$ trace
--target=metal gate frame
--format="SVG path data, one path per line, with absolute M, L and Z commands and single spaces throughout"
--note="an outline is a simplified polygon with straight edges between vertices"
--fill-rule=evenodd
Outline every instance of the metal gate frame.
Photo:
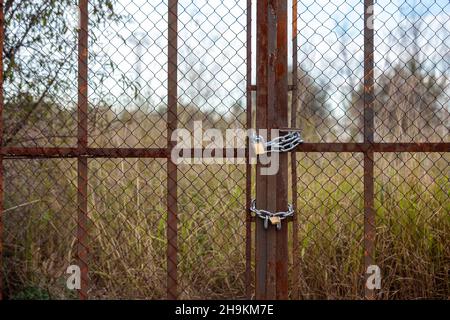
M 79 293 L 80 299 L 88 299 L 89 235 L 87 228 L 88 216 L 88 159 L 97 158 L 155 158 L 167 159 L 167 241 L 167 299 L 174 299 L 178 298 L 177 263 L 178 246 L 177 241 L 177 166 L 171 160 L 170 156 L 173 143 L 170 138 L 178 123 L 177 113 L 178 29 L 178 0 L 168 0 L 168 110 L 167 127 L 168 135 L 167 148 L 90 148 L 88 141 L 88 0 L 79 0 L 79 7 L 81 15 L 78 39 L 78 142 L 76 147 L 70 148 L 48 147 L 7 147 L 3 145 L 3 121 L 0 121 L 0 257 L 2 260 L 2 219 L 4 194 L 3 193 L 3 160 L 18 158 L 77 158 L 78 173 L 77 259 L 81 270 L 81 289 Z M 360 153 L 364 154 L 364 267 L 374 264 L 375 241 L 376 239 L 374 201 L 374 154 L 382 152 L 450 152 L 450 143 L 378 143 L 374 141 L 374 30 L 367 24 L 373 17 L 374 0 L 364 0 L 364 143 L 303 143 L 290 156 L 292 165 L 296 163 L 296 152 L 339 152 Z M 258 50 L 271 53 L 281 52 L 286 54 L 276 59 L 278 64 L 286 67 L 283 71 L 267 74 L 269 61 L 274 57 L 266 54 L 258 58 L 265 62 L 257 70 L 257 85 L 252 85 L 251 78 L 252 0 L 247 1 L 247 128 L 252 127 L 252 92 L 257 91 L 257 107 L 259 118 L 267 109 L 267 94 L 272 95 L 271 114 L 283 114 L 283 121 L 287 121 L 287 94 L 290 89 L 293 93 L 291 127 L 296 128 L 296 103 L 298 98 L 297 69 L 293 68 L 293 84 L 287 84 L 287 0 L 258 0 L 258 22 L 257 26 Z M 256 249 L 256 258 L 257 268 L 265 268 L 276 273 L 276 281 L 265 274 L 255 275 L 257 298 L 286 299 L 288 290 L 287 273 L 288 250 L 287 245 L 287 231 L 284 231 L 271 259 L 261 254 L 261 250 Z M 248 298 L 252 298 L 252 223 L 256 220 L 250 217 L 248 210 L 251 200 L 251 190 L 252 182 L 250 161 L 246 163 L 246 205 L 243 209 L 243 217 L 246 223 L 246 270 L 245 274 L 246 294 Z M 0 0 L 0 120 L 4 109 L 3 74 L 4 20 L 4 1 Z M 297 66 L 297 1 L 293 0 L 292 21 L 293 64 Z M 296 245 L 292 248 L 294 281 L 299 279 L 300 256 Z M 284 194 L 275 195 L 276 206 L 280 207 L 287 202 L 287 170 L 281 183 L 286 185 Z M 297 219 L 293 218 L 293 241 L 298 239 L 298 230 Z M 374 290 L 365 289 L 365 296 L 368 300 L 375 298 Z M 296 184 L 292 183 L 292 192 L 295 200 L 298 193 Z M 297 174 L 295 168 L 291 173 L 293 181 L 297 181 Z M 2 296 L 2 274 L 0 274 L 0 300 Z M 271 77 L 272 88 L 265 80 L 267 76 Z M 281 265 L 272 265 L 275 257 L 277 262 L 284 261 Z M 274 104 L 274 95 L 283 101 Z M 300 294 L 294 291 L 291 298 L 297 298 Z M 264 124 L 267 119 L 259 119 L 257 123 Z M 239 150 L 234 148 L 233 153 L 239 155 Z M 259 184 L 267 184 L 258 177 Z M 248 147 L 244 157 L 249 158 Z M 269 124 L 275 128 L 276 121 Z M 263 243 L 256 243 L 258 248 Z

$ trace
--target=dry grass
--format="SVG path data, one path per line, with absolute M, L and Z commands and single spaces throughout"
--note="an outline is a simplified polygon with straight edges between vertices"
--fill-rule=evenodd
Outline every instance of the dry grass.
M 166 177 L 164 160 L 119 160 L 90 160 L 89 208 L 90 220 L 90 273 L 92 298 L 122 298 L 161 299 L 165 297 L 166 269 Z M 398 159 L 386 154 L 376 159 L 377 260 L 384 274 L 380 297 L 390 299 L 449 298 L 450 240 L 450 188 L 448 174 L 448 155 L 412 155 Z M 76 298 L 75 294 L 65 289 L 65 268 L 74 261 L 76 217 L 76 163 L 72 160 L 7 160 L 6 165 L 6 208 L 12 208 L 5 213 L 5 258 L 4 266 L 7 293 L 10 298 Z M 361 156 L 346 154 L 300 154 L 297 165 L 299 180 L 299 244 L 301 281 L 290 286 L 298 286 L 302 298 L 361 298 L 363 289 L 362 251 L 363 213 Z M 240 298 L 244 296 L 245 240 L 244 218 L 245 179 L 243 166 L 196 165 L 191 167 L 181 166 L 179 174 L 179 278 L 182 298 Z

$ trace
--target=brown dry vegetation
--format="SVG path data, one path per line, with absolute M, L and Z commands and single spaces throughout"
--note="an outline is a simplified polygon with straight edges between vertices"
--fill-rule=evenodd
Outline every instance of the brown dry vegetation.
M 166 271 L 166 160 L 126 159 L 91 159 L 89 163 L 90 273 L 92 298 L 124 298 L 161 299 L 165 297 Z M 375 160 L 377 229 L 376 260 L 384 274 L 379 298 L 392 299 L 449 298 L 450 236 L 450 209 L 449 154 L 379 154 Z M 9 298 L 76 298 L 76 294 L 65 289 L 65 268 L 75 262 L 76 198 L 76 160 L 5 160 L 5 242 L 3 271 L 5 275 L 6 293 Z M 299 243 L 290 243 L 290 247 L 297 246 L 300 257 L 300 283 L 291 283 L 290 288 L 298 287 L 301 298 L 357 299 L 363 297 L 363 212 L 362 155 L 299 153 L 297 164 L 299 194 L 297 200 L 299 223 Z M 181 165 L 179 169 L 179 277 L 181 298 L 244 298 L 245 243 L 245 167 L 232 165 Z M 141 112 L 116 114 L 108 108 L 97 108 L 92 111 L 90 128 L 92 146 L 129 147 L 166 146 L 164 110 L 159 115 Z M 237 122 L 235 116 L 213 117 L 193 108 L 180 106 L 181 122 L 188 127 L 193 119 L 207 119 L 206 125 L 220 128 L 239 127 L 244 120 L 242 112 Z M 43 128 L 47 117 L 34 121 L 34 127 Z M 73 114 L 61 112 L 65 118 L 60 122 L 71 123 Z M 21 136 L 30 136 L 37 131 L 24 129 Z M 321 128 L 326 131 L 326 119 L 321 119 Z M 49 144 L 56 142 L 40 133 Z M 449 141 L 436 133 L 435 139 Z M 71 140 L 58 139 L 61 145 Z

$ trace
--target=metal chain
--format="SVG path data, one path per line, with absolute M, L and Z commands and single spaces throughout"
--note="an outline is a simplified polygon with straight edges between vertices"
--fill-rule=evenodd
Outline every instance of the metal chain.
M 288 152 L 296 148 L 299 144 L 303 142 L 300 133 L 296 131 L 292 131 L 287 134 L 273 139 L 272 141 L 264 142 L 264 138 L 261 136 L 253 136 L 253 144 L 263 144 L 265 152 Z M 272 212 L 265 210 L 256 208 L 256 200 L 252 200 L 250 210 L 257 217 L 264 220 L 264 228 L 268 230 L 269 222 L 277 226 L 277 230 L 281 230 L 281 221 L 285 219 L 294 215 L 294 212 L 292 204 L 288 204 L 288 211 L 284 212 Z
M 258 209 L 256 207 L 256 200 L 252 200 L 250 207 L 250 211 L 255 214 L 255 216 L 259 218 L 264 220 L 264 228 L 268 230 L 269 222 L 276 225 L 278 230 L 282 229 L 281 228 L 281 221 L 285 219 L 294 215 L 294 210 L 292 204 L 288 204 L 288 211 L 284 212 L 271 212 L 266 210 Z M 275 221 L 276 223 L 273 222 Z
M 288 152 L 294 149 L 303 142 L 300 132 L 292 131 L 287 134 L 283 136 L 278 137 L 270 141 L 264 143 L 264 140 L 263 136 L 255 136 L 253 139 L 254 143 L 263 143 L 265 148 L 266 152 L 277 152 L 279 153 L 284 152 Z

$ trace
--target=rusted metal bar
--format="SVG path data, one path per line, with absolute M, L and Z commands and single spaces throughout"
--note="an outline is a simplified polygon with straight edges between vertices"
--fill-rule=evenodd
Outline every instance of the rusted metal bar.
M 267 116 L 267 124 L 266 128 L 272 129 L 275 121 L 276 95 L 276 83 L 275 64 L 277 45 L 277 30 L 276 26 L 277 20 L 276 13 L 277 0 L 268 0 L 267 31 L 266 35 L 268 39 L 267 42 L 268 57 L 267 72 L 267 104 L 265 105 Z M 275 228 L 270 228 L 261 235 L 266 238 L 266 261 L 261 261 L 258 263 L 266 263 L 265 286 L 265 299 L 276 299 L 277 295 L 277 251 L 278 247 L 277 240 L 277 236 Z M 277 192 L 273 192 L 276 188 L 276 176 L 267 176 L 265 187 L 266 189 L 266 209 L 275 213 L 277 205 Z M 270 185 L 273 189 L 268 189 Z M 262 221 L 257 222 L 262 224 Z
M 78 157 L 78 207 L 77 230 L 77 252 L 78 266 L 80 267 L 81 275 L 81 287 L 79 291 L 79 298 L 83 300 L 88 299 L 88 287 L 89 283 L 88 278 L 88 254 L 89 250 L 88 243 L 88 219 L 87 202 L 88 190 L 87 186 L 88 176 L 88 166 L 86 157 Z
M 245 155 L 246 159 L 246 187 L 245 216 L 245 235 L 246 239 L 245 244 L 245 254 L 246 258 L 245 275 L 245 290 L 247 299 L 252 299 L 252 292 L 251 288 L 252 280 L 251 267 L 252 253 L 251 249 L 252 245 L 252 223 L 249 208 L 250 208 L 252 189 L 251 191 L 252 183 L 252 174 L 249 149 L 249 140 L 247 138 Z M 247 88 L 251 87 L 252 77 L 252 0 L 247 0 L 247 8 L 246 12 L 247 16 L 246 33 L 247 31 L 246 48 L 246 61 L 247 65 L 246 72 L 246 76 Z M 247 90 L 246 95 L 246 125 L 247 129 L 252 128 L 252 90 Z
M 0 146 L 3 146 L 3 115 L 4 101 L 3 84 L 4 80 L 3 67 L 3 61 L 4 39 L 4 1 L 0 0 Z M 4 265 L 3 260 L 3 220 L 4 198 L 3 182 L 4 178 L 3 165 L 3 157 L 4 156 L 0 155 L 0 300 L 4 299 L 3 298 L 3 280 L 4 282 L 1 265 L 2 266 Z
M 267 80 L 267 105 L 265 106 L 267 115 L 267 124 L 266 128 L 271 129 L 275 127 L 276 111 L 277 106 L 275 94 L 277 77 L 275 69 L 277 49 L 277 30 L 276 26 L 277 22 L 277 0 L 268 0 L 268 22 L 267 26 L 268 48 Z M 278 278 L 277 267 L 277 251 L 279 246 L 277 242 L 277 232 L 274 228 L 270 228 L 262 235 L 266 237 L 266 253 L 267 257 L 266 264 L 265 294 L 267 299 L 276 299 L 277 295 L 277 282 Z M 267 182 L 265 186 L 266 190 L 266 209 L 275 213 L 277 208 L 278 191 L 276 188 L 277 184 L 277 177 L 273 175 L 267 177 Z M 277 190 L 277 192 L 272 191 Z
M 168 155 L 167 149 L 163 148 L 117 148 L 119 149 L 111 148 L 88 148 L 84 154 L 86 156 L 97 158 L 105 158 L 103 157 L 112 158 L 166 158 Z
M 1 156 L 0 156 L 0 266 L 4 266 L 3 259 L 3 221 L 4 199 L 4 192 L 3 188 L 4 184 L 3 182 L 4 178 L 3 161 L 3 157 Z M 3 267 L 0 271 L 0 300 L 3 300 L 3 273 L 1 272 L 3 269 Z
M 443 143 L 374 143 L 372 148 L 374 152 L 384 152 L 382 153 L 391 152 L 450 152 L 450 143 L 446 143 L 442 142 Z
M 373 20 L 374 0 L 364 0 L 364 143 L 369 144 L 374 143 L 374 112 L 373 108 L 374 104 L 374 40 Z M 374 198 L 374 153 L 372 149 L 367 149 L 364 154 L 364 241 L 364 262 L 365 284 L 365 299 L 375 299 L 375 294 L 373 289 L 367 288 L 366 283 L 368 275 L 366 271 L 369 266 L 374 264 L 375 258 L 375 221 Z
M 177 16 L 178 8 L 178 0 L 169 0 L 168 5 L 168 115 L 167 122 L 168 126 L 167 143 L 167 172 L 168 176 L 167 183 L 167 208 L 168 212 L 167 221 L 167 298 L 173 300 L 178 298 L 178 287 L 177 262 L 178 246 L 177 242 L 178 232 L 177 182 L 177 167 L 170 157 L 171 151 L 175 145 L 171 139 L 172 133 L 177 129 L 177 76 L 178 68 L 177 64 L 178 44 L 177 40 L 178 26 Z
M 272 129 L 274 125 L 276 114 L 276 96 L 275 98 L 276 83 L 275 62 L 277 50 L 277 30 L 276 26 L 277 20 L 276 13 L 276 0 L 268 0 L 268 22 L 267 27 L 268 49 L 267 80 L 267 105 L 265 106 L 267 115 L 267 124 L 266 128 Z M 277 252 L 278 246 L 277 241 L 277 237 L 275 228 L 271 228 L 265 231 L 266 243 L 266 256 L 267 254 L 266 267 L 267 271 L 265 281 L 266 299 L 276 299 L 277 295 Z M 266 207 L 268 211 L 276 212 L 278 194 L 272 190 L 276 190 L 276 177 L 272 175 L 267 177 L 267 182 L 265 186 L 266 190 Z M 275 138 L 269 132 L 269 138 Z
M 78 152 L 83 152 L 87 149 L 88 143 L 88 48 L 88 0 L 79 0 L 80 18 L 80 26 L 78 40 Z M 79 155 L 78 158 L 78 206 L 77 231 L 77 256 L 78 262 L 81 272 L 81 288 L 79 291 L 79 298 L 83 300 L 88 298 L 88 288 L 89 284 L 88 277 L 88 232 L 87 227 L 88 221 L 87 195 L 88 183 L 88 161 L 87 157 Z
M 295 213 L 293 219 L 292 236 L 293 244 L 292 248 L 293 260 L 293 266 L 292 270 L 293 274 L 293 280 L 292 299 L 299 299 L 300 266 L 300 250 L 298 235 L 298 216 L 300 213 L 297 207 L 297 199 L 298 195 L 297 184 L 297 156 L 296 152 L 291 152 L 291 182 L 292 202 Z M 292 44 L 293 48 L 292 55 L 292 63 L 293 67 L 292 74 L 292 82 L 294 89 L 292 92 L 291 117 L 291 127 L 296 129 L 297 125 L 298 84 L 298 60 L 297 35 L 298 31 L 297 18 L 297 0 L 293 0 L 292 9 Z
M 247 84 L 247 91 L 257 91 L 257 85 L 255 85 Z M 292 91 L 297 89 L 296 84 L 291 84 L 293 85 L 288 85 L 288 91 Z
M 450 152 L 450 143 L 303 143 L 296 148 L 295 152 L 347 152 L 351 153 L 378 152 L 386 153 L 397 152 Z
M 258 1 L 257 12 L 257 99 L 257 129 L 275 129 L 288 126 L 287 94 L 288 88 L 287 78 L 288 74 L 287 61 L 287 0 L 282 0 Z M 256 299 L 286 299 L 288 292 L 288 231 L 286 227 L 280 229 L 272 228 L 265 229 L 263 221 L 259 219 L 256 222 Z M 274 212 L 286 210 L 287 206 L 288 158 L 287 154 L 279 154 L 279 170 L 274 176 L 261 176 L 261 165 L 257 164 L 257 206 Z
M 34 147 L 30 148 L 16 147 L 6 147 L 1 149 L 1 153 L 4 157 L 11 158 L 56 158 L 74 158 L 82 156 L 89 158 L 167 158 L 168 153 L 166 148 L 148 148 L 150 149 L 142 148 L 88 148 L 84 149 L 74 148 L 48 148 Z
M 256 63 L 257 69 L 256 82 L 259 88 L 256 93 L 256 129 L 263 129 L 267 128 L 267 102 L 268 90 L 267 86 L 268 52 L 267 17 L 268 19 L 268 0 L 259 0 L 257 3 L 257 36 Z M 266 291 L 267 257 L 267 235 L 262 221 L 256 221 L 255 232 L 255 293 L 256 299 L 263 299 L 267 298 Z M 262 164 L 257 164 L 256 169 L 256 205 L 260 208 L 267 208 L 267 176 L 261 175 Z
M 18 158 L 75 158 L 80 156 L 84 156 L 88 158 L 167 158 L 170 154 L 166 148 L 89 148 L 82 150 L 75 148 L 33 147 L 2 147 L 0 153 L 5 159 Z M 450 143 L 440 143 L 338 143 L 303 143 L 296 148 L 294 152 L 330 152 L 334 153 L 338 152 L 359 153 L 363 153 L 369 151 L 386 153 L 399 152 L 415 152 L 434 153 L 450 152 Z M 236 158 L 245 157 L 245 150 L 241 149 L 225 149 L 221 150 L 223 155 L 231 154 Z M 190 149 L 190 157 L 194 157 L 196 149 Z M 211 155 L 214 156 L 214 151 Z
M 6 158 L 75 158 L 81 156 L 89 158 L 165 158 L 170 157 L 171 151 L 166 148 L 88 148 L 84 149 L 72 148 L 48 148 L 34 147 L 30 148 L 16 147 L 4 147 L 0 153 Z M 230 157 L 233 158 L 244 158 L 246 150 L 237 148 L 231 149 L 225 148 L 221 150 L 224 158 Z M 201 149 L 200 153 L 197 149 L 187 149 L 186 157 L 192 158 L 199 153 L 203 154 L 206 149 Z M 215 157 L 216 151 L 214 150 L 208 150 L 207 156 Z
M 270 66 L 275 74 L 274 108 L 272 112 L 273 117 L 268 116 L 272 123 L 269 123 L 270 127 L 275 128 L 279 128 L 289 125 L 288 120 L 288 33 L 287 0 L 279 0 L 277 1 L 272 1 L 272 10 L 275 9 L 276 43 L 274 65 Z M 288 230 L 287 225 L 280 230 L 276 231 L 276 299 L 288 299 Z M 288 154 L 282 152 L 279 156 L 279 171 L 276 177 L 276 188 L 277 192 L 271 192 L 276 195 L 276 205 L 272 210 L 281 211 L 285 210 L 288 206 Z M 270 185 L 267 187 L 273 190 Z

